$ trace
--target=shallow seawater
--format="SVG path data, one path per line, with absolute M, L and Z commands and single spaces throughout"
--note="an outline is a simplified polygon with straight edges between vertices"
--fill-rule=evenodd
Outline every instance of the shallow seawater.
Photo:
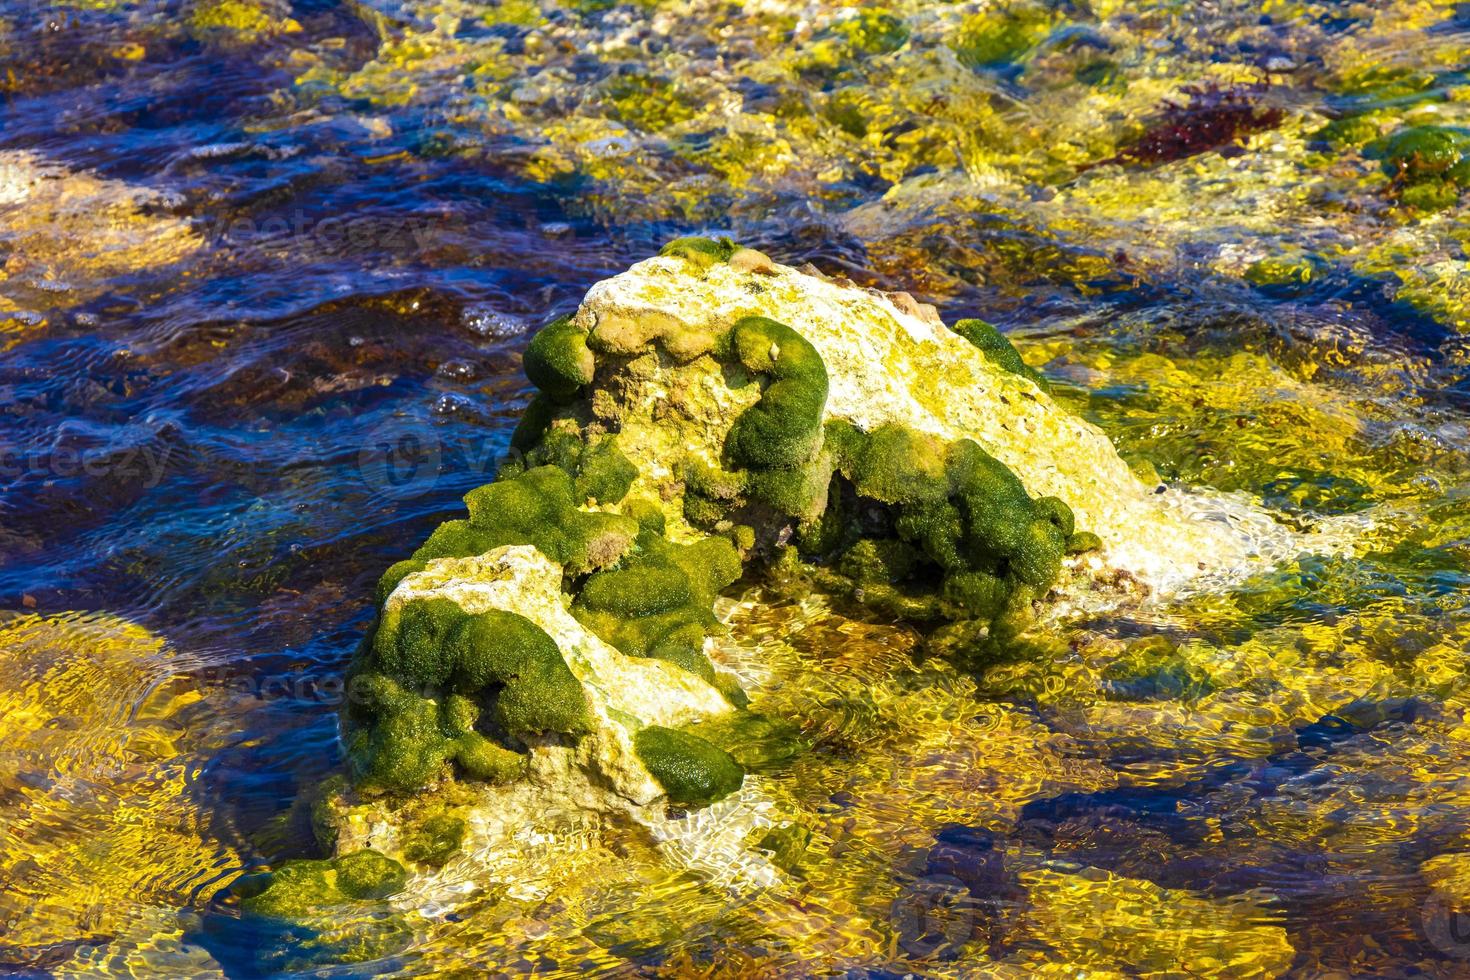
M 0 868 L 0 972 L 30 975 L 249 976 L 267 969 L 339 976 L 496 972 L 660 976 L 1463 976 L 1470 972 L 1470 325 L 1470 162 L 1470 22 L 1453 2 L 836 3 L 501 0 L 0 0 Z M 1350 555 L 1301 555 L 1234 588 L 1052 628 L 1010 658 L 968 671 L 920 657 L 914 629 L 749 586 L 728 597 L 723 663 L 752 677 L 758 707 L 799 723 L 817 748 L 752 777 L 800 826 L 772 845 L 782 881 L 751 890 L 672 871 L 637 834 L 596 826 L 530 890 L 471 882 L 462 905 L 280 934 L 253 932 L 222 893 L 238 877 L 316 852 L 304 799 L 342 765 L 335 721 L 346 665 L 372 614 L 372 583 L 492 475 L 530 390 L 519 368 L 528 330 L 575 307 L 588 286 L 689 232 L 728 234 L 786 261 L 935 302 L 947 321 L 977 315 L 1001 325 L 1066 406 L 1104 428 L 1141 478 L 1242 492 L 1298 527 L 1356 514 L 1364 533 Z M 1435 129 L 1430 142 L 1392 144 L 1415 126 Z

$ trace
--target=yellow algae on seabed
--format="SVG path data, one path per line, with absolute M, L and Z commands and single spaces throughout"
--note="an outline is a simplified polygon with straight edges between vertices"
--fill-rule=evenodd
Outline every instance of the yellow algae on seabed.
M 73 170 L 30 151 L 0 151 L 0 248 L 6 255 L 0 270 L 0 351 L 30 329 L 44 324 L 44 310 L 75 305 L 101 292 L 111 279 L 176 263 L 201 250 L 204 241 L 188 220 L 159 212 L 169 203 L 162 192 Z
M 193 974 L 208 966 L 208 957 L 196 947 L 180 952 L 178 910 L 192 903 L 195 890 L 242 864 L 240 856 L 208 828 L 208 818 L 189 788 L 201 760 L 190 751 L 189 713 L 205 697 L 195 686 L 170 682 L 165 642 L 142 627 L 106 614 L 74 613 L 55 616 L 27 615 L 0 622 L 0 916 L 0 961 L 58 971 L 111 972 L 145 954 L 153 968 Z

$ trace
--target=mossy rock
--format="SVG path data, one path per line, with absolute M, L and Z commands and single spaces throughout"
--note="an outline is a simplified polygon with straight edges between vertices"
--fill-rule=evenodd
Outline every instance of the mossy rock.
M 1381 159 L 1383 172 L 1410 184 L 1449 177 L 1453 168 L 1462 162 L 1470 148 L 1470 130 L 1447 126 L 1426 125 L 1403 128 L 1371 144 L 1366 152 L 1372 158 Z
M 739 577 L 743 566 L 734 545 L 725 537 L 714 536 L 686 544 L 671 543 L 650 529 L 639 537 L 638 550 L 617 569 L 597 573 L 588 579 L 572 604 L 573 614 L 590 630 L 625 654 L 664 660 L 720 687 L 715 669 L 703 652 L 705 637 L 719 625 L 712 612 L 715 597 Z
M 352 902 L 381 900 L 402 891 L 407 879 L 407 871 L 401 864 L 375 850 L 366 849 L 326 860 L 294 860 L 267 874 L 248 876 L 238 880 L 232 888 L 244 914 L 289 920 L 300 919 L 327 908 Z
M 403 856 L 409 861 L 432 866 L 441 866 L 461 847 L 466 830 L 466 824 L 462 818 L 447 814 L 439 814 L 430 817 L 414 828 L 405 837 L 402 844 Z
M 386 613 L 350 682 L 347 739 L 349 766 L 359 790 L 407 793 L 424 787 L 444 775 L 451 762 L 467 777 L 495 783 L 517 780 L 525 771 L 524 755 L 498 739 L 518 740 L 531 735 L 557 733 L 576 738 L 591 728 L 585 694 L 551 637 L 526 618 L 498 609 L 470 616 L 448 598 L 417 599 Z
M 744 773 L 731 756 L 706 740 L 679 730 L 655 726 L 647 726 L 636 733 L 634 742 L 637 755 L 654 778 L 665 791 L 668 801 L 675 805 L 702 806 L 714 802 L 738 790 L 743 783 Z

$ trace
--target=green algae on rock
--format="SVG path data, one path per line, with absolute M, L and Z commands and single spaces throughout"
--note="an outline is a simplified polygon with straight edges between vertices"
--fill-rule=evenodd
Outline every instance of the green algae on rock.
M 292 860 L 268 874 L 236 881 L 233 889 L 240 901 L 242 910 L 247 914 L 287 919 L 297 918 L 331 905 L 388 898 L 403 889 L 408 874 L 401 864 L 376 851 L 365 849 L 326 860 Z
M 664 789 L 671 804 L 704 805 L 724 797 L 740 788 L 744 775 L 739 765 L 728 754 L 701 738 L 681 731 L 648 725 L 635 736 L 635 744 L 639 757 Z
M 998 655 L 1047 648 L 1017 641 L 1041 614 L 1131 601 L 1142 589 L 1179 590 L 1196 580 L 1229 579 L 1256 556 L 1300 547 L 1303 539 L 1238 501 L 1143 487 L 1101 434 L 1057 405 L 1043 380 L 994 327 L 974 319 L 946 328 L 930 307 L 782 266 L 726 240 L 678 239 L 657 256 L 591 288 L 576 314 L 553 321 L 530 342 L 525 368 L 542 393 L 496 481 L 466 494 L 467 517 L 446 522 L 380 582 L 380 618 L 356 659 L 342 725 L 353 785 L 330 796 L 339 854 L 370 848 L 413 865 L 408 890 L 428 896 L 442 877 L 487 860 L 504 870 L 514 835 L 558 812 L 597 814 L 645 827 L 666 857 L 704 875 L 767 883 L 782 876 L 770 844 L 763 773 L 791 765 L 814 745 L 804 712 L 790 718 L 750 709 L 742 674 L 718 653 L 728 639 L 716 605 L 737 581 L 765 579 L 779 589 L 798 582 L 932 631 L 930 650 L 970 669 Z M 455 807 L 430 814 L 415 802 L 442 796 Z

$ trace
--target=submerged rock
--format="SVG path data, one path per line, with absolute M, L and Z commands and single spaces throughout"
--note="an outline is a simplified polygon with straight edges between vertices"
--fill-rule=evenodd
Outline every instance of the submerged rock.
M 171 199 L 161 191 L 70 169 L 29 151 L 0 152 L 0 214 L 5 218 L 0 240 L 10 255 L 0 281 L 4 287 L 0 293 L 18 301 L 32 299 L 37 291 L 55 301 L 58 294 L 76 291 L 85 295 L 97 291 L 103 280 L 180 261 L 202 248 L 203 239 L 187 220 L 168 214 Z
M 765 579 L 784 591 L 821 589 L 839 601 L 921 625 L 943 639 L 930 647 L 970 663 L 1012 654 L 1013 640 L 1041 620 L 1238 580 L 1267 561 L 1334 542 L 1288 530 L 1244 498 L 1141 484 L 1101 432 L 1053 402 L 1045 382 L 992 326 L 972 319 L 947 328 L 932 307 L 788 267 L 724 240 L 678 239 L 656 257 L 591 288 L 576 315 L 552 322 L 530 342 L 524 365 L 541 393 L 525 414 L 497 481 L 467 495 L 468 518 L 448 522 L 382 579 L 380 619 L 356 657 L 343 722 L 352 785 L 329 791 L 318 811 L 339 856 L 376 852 L 418 869 L 391 902 L 405 908 L 443 902 L 491 880 L 539 894 L 557 877 L 555 854 L 610 826 L 636 827 L 669 861 L 740 891 L 781 880 L 771 833 L 792 824 L 777 811 L 758 770 L 805 750 L 798 728 L 752 711 L 745 686 L 761 684 L 759 669 L 729 656 L 714 601 L 738 579 Z

